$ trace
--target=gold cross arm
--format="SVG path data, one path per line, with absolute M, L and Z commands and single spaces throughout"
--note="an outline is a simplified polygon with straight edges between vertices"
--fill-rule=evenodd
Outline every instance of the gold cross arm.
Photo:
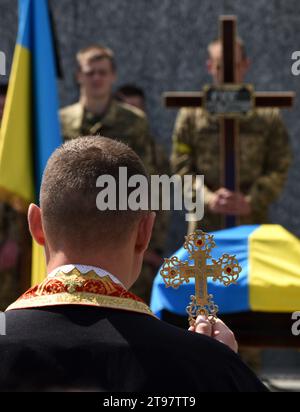
M 185 262 L 181 261 L 175 256 L 170 259 L 166 259 L 160 272 L 167 287 L 172 287 L 177 290 L 184 282 L 189 283 L 191 278 L 195 278 L 195 296 L 191 296 L 191 302 L 187 309 L 190 316 L 190 320 L 193 320 L 195 316 L 202 313 L 215 318 L 218 308 L 212 300 L 213 296 L 208 294 L 207 283 L 208 278 L 212 278 L 213 281 L 220 281 L 226 286 L 236 283 L 242 269 L 239 265 L 236 257 L 225 254 L 217 260 L 211 258 L 211 249 L 216 246 L 213 240 L 213 236 L 200 231 L 197 231 L 187 236 L 183 247 L 188 251 L 189 260 Z M 212 265 L 206 262 L 211 259 Z

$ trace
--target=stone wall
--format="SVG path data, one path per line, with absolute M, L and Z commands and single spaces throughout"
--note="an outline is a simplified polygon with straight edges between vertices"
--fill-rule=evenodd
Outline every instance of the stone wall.
M 196 90 L 209 81 L 205 68 L 206 44 L 217 36 L 219 14 L 237 14 L 239 33 L 245 42 L 253 65 L 246 80 L 254 83 L 257 90 L 295 90 L 300 96 L 300 78 L 291 75 L 291 53 L 300 49 L 300 2 L 296 0 L 257 0 L 253 1 L 229 0 L 50 0 L 56 24 L 64 77 L 60 84 L 61 105 L 69 104 L 77 98 L 77 91 L 74 79 L 74 55 L 77 49 L 94 42 L 105 44 L 116 52 L 119 71 L 119 83 L 132 82 L 144 88 L 147 94 L 149 115 L 154 136 L 169 150 L 172 129 L 176 113 L 165 109 L 161 103 L 161 92 L 168 90 Z M 300 236 L 300 189 L 299 98 L 293 110 L 283 113 L 290 133 L 294 154 L 294 160 L 285 189 L 280 200 L 272 208 L 272 219 Z M 17 21 L 17 0 L 0 0 L 0 49 L 6 52 L 10 62 L 14 46 Z M 181 238 L 183 227 L 176 234 Z

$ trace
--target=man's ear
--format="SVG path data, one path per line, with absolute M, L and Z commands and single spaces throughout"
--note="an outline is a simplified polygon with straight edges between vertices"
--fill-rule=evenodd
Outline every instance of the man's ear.
M 30 232 L 34 240 L 39 244 L 43 246 L 45 245 L 45 238 L 42 223 L 41 214 L 41 210 L 37 205 L 33 204 L 32 203 L 29 207 L 28 214 L 28 221 Z
M 136 243 L 136 251 L 140 253 L 144 253 L 148 248 L 150 240 L 151 240 L 152 232 L 155 221 L 156 215 L 154 212 L 151 212 L 146 214 L 142 218 L 139 223 L 137 236 Z

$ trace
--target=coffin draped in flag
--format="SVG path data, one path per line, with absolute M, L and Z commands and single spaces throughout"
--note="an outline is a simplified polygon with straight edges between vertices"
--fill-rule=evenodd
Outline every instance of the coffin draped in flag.
M 208 279 L 208 292 L 214 295 L 214 301 L 219 307 L 221 314 L 244 312 L 265 312 L 292 313 L 299 310 L 300 282 L 300 240 L 279 225 L 262 225 L 260 226 L 245 226 L 219 231 L 213 233 L 216 246 L 212 251 L 212 259 L 216 259 L 222 254 L 235 255 L 242 268 L 237 284 L 226 287 L 222 284 Z M 193 279 L 176 290 L 166 287 L 159 272 L 155 280 L 152 294 L 151 309 L 157 316 L 161 317 L 162 311 L 166 310 L 178 315 L 185 315 L 190 296 L 194 294 L 195 285 Z M 182 248 L 173 255 L 184 261 L 188 260 L 188 252 Z
M 17 41 L 14 54 L 4 115 L 1 127 L 0 154 L 0 192 L 1 198 L 9 203 L 19 211 L 26 212 L 30 202 L 38 202 L 39 190 L 43 171 L 50 155 L 61 143 L 61 139 L 58 116 L 58 101 L 56 79 L 56 65 L 48 6 L 47 0 L 19 0 L 19 25 Z M 41 250 L 34 246 L 33 265 L 35 273 L 39 274 L 41 267 L 45 268 L 44 257 Z M 41 279 L 33 279 L 37 281 Z

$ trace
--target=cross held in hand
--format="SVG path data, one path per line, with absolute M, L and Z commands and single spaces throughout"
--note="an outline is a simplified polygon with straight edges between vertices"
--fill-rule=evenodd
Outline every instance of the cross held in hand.
M 211 251 L 216 245 L 213 239 L 213 235 L 208 234 L 199 230 L 185 237 L 184 249 L 188 250 L 189 256 L 189 260 L 184 262 L 181 261 L 175 256 L 170 259 L 166 259 L 161 269 L 160 273 L 164 280 L 166 287 L 172 287 L 177 290 L 184 282 L 189 283 L 191 278 L 195 278 L 195 295 L 191 296 L 191 301 L 187 309 L 190 325 L 193 325 L 197 316 L 202 315 L 206 316 L 213 322 L 217 316 L 218 308 L 213 301 L 213 295 L 208 295 L 207 282 L 210 277 L 214 281 L 220 281 L 226 286 L 236 283 L 242 269 L 235 256 L 225 254 L 217 260 L 211 258 Z M 211 264 L 207 263 L 211 260 Z

